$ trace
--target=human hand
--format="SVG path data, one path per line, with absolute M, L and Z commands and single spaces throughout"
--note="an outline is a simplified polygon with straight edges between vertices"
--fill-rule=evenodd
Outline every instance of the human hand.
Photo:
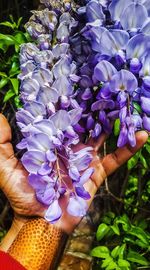
M 8 123 L 4 116 L 0 114 L 0 161 L 1 165 L 0 170 L 0 187 L 4 192 L 8 199 L 17 217 L 24 219 L 24 217 L 35 216 L 39 216 L 44 217 L 47 208 L 36 200 L 35 193 L 33 189 L 28 183 L 27 178 L 28 174 L 21 164 L 16 158 L 11 144 L 10 142 L 11 138 L 11 131 Z M 77 151 L 88 146 L 93 146 L 93 159 L 90 165 L 94 168 L 94 172 L 91 178 L 86 183 L 84 187 L 91 194 L 91 199 L 87 201 L 89 206 L 97 190 L 103 182 L 105 178 L 113 172 L 131 157 L 137 150 L 141 148 L 146 141 L 148 137 L 147 133 L 143 131 L 140 132 L 137 132 L 136 137 L 137 142 L 136 147 L 133 148 L 128 145 L 122 148 L 118 149 L 113 153 L 109 154 L 102 158 L 99 157 L 99 150 L 102 146 L 106 138 L 106 135 L 102 135 L 97 141 L 89 140 L 88 144 L 85 145 L 80 143 L 76 146 L 74 151 Z M 67 196 L 60 199 L 60 204 L 63 210 L 63 214 L 59 221 L 57 221 L 56 226 L 57 226 L 69 234 L 79 222 L 82 217 L 74 217 L 68 214 L 66 210 L 67 202 Z

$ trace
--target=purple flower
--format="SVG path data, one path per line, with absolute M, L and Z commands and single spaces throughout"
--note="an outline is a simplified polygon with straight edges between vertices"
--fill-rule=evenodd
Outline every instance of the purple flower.
M 143 117 L 143 128 L 147 130 L 149 133 L 150 131 L 150 117 L 149 117 L 145 114 Z
M 105 16 L 103 12 L 102 7 L 99 1 L 97 0 L 91 0 L 86 6 L 86 15 L 89 22 L 94 22 L 92 21 L 99 20 L 102 24 L 103 20 L 104 22 Z
M 23 156 L 21 160 L 26 170 L 30 173 L 35 174 L 46 175 L 50 173 L 51 171 L 51 167 L 50 169 L 49 163 L 44 152 L 37 150 L 31 150 L 27 152 L 23 155 Z
M 117 73 L 114 75 L 113 76 L 110 81 L 110 86 L 111 92 L 116 93 L 118 93 L 120 91 L 125 91 L 130 94 L 131 94 L 135 91 L 138 86 L 137 80 L 135 76 L 130 72 L 122 69 L 122 70 Z
M 149 97 L 147 97 L 141 96 L 141 107 L 143 111 L 147 114 L 150 114 L 150 101 Z
M 90 152 L 91 150 L 92 152 L 92 147 L 87 147 L 84 149 L 82 149 L 74 153 L 72 153 L 71 152 L 70 157 L 68 161 L 69 163 L 69 167 L 76 167 L 79 172 L 84 170 L 88 168 L 89 165 L 92 160 L 92 156 Z
M 130 59 L 135 58 L 140 60 L 141 58 L 144 54 L 147 49 L 148 41 L 148 37 L 146 37 L 142 34 L 139 34 L 135 36 L 130 39 L 127 45 L 126 50 L 126 55 L 127 59 Z
M 138 74 L 142 66 L 142 64 L 138 58 L 133 58 L 130 62 L 130 71 L 135 74 Z
M 122 0 L 118 1 L 113 0 L 113 2 L 112 0 L 109 6 L 109 10 L 111 15 L 111 18 L 115 21 L 120 21 L 120 19 L 124 10 L 131 4 L 131 0 L 125 0 L 127 1 Z
M 150 19 L 148 16 L 148 18 L 144 23 L 142 26 L 141 32 L 145 34 L 146 35 L 150 36 Z
M 141 60 L 142 66 L 141 71 L 140 69 L 139 75 L 142 77 L 146 76 L 150 76 L 150 49 L 146 51 Z M 147 43 L 148 42 L 150 42 L 150 38 L 149 41 L 147 39 Z
M 123 13 L 121 15 L 120 21 L 123 28 L 123 29 L 132 31 L 133 30 L 141 28 L 143 24 L 146 20 L 148 18 L 148 14 L 146 9 L 143 5 L 136 3 L 131 3 L 131 4 L 127 6 Z M 140 17 L 140 21 L 139 19 Z
M 122 123 L 121 126 L 121 127 L 117 143 L 118 148 L 119 147 L 123 147 L 128 141 L 128 132 L 127 128 L 126 123 Z
M 146 96 L 150 97 L 150 76 L 145 76 L 143 79 L 143 85 L 142 83 L 143 89 L 143 94 Z
M 62 213 L 62 211 L 60 207 L 57 199 L 52 202 L 54 203 L 51 203 L 48 209 L 45 214 L 44 218 L 48 221 L 52 223 L 54 223 L 61 217 Z
M 94 72 L 94 77 L 99 81 L 106 82 L 110 81 L 110 80 L 112 77 L 117 71 L 116 69 L 112 64 L 105 60 L 102 60 L 102 61 L 98 63 L 95 67 Z
M 113 128 L 113 121 L 118 118 L 120 122 L 120 131 L 117 144 L 121 148 L 128 142 L 133 148 L 136 144 L 135 131 L 144 128 L 149 129 L 149 108 L 150 85 L 149 81 L 150 71 L 149 46 L 150 42 L 149 23 L 150 5 L 148 0 L 140 0 L 136 1 L 130 0 L 111 0 L 92 0 L 84 1 L 86 6 L 79 6 L 74 3 L 65 4 L 61 1 L 47 0 L 40 0 L 47 8 L 32 12 L 33 14 L 26 26 L 33 39 L 37 42 L 35 46 L 31 43 L 22 46 L 20 52 L 21 73 L 18 77 L 21 81 L 21 90 L 20 97 L 24 106 L 17 112 L 16 119 L 24 137 L 17 147 L 25 150 L 22 159 L 22 164 L 29 173 L 29 182 L 35 191 L 36 197 L 39 201 L 48 207 L 45 218 L 52 223 L 56 222 L 63 214 L 59 204 L 59 199 L 66 194 L 69 200 L 67 210 L 72 216 L 82 216 L 86 214 L 87 206 L 85 200 L 90 199 L 90 195 L 86 190 L 84 186 L 93 173 L 93 169 L 89 167 L 93 157 L 91 147 L 86 147 L 74 153 L 73 148 L 79 141 L 83 142 L 90 136 L 96 138 L 102 133 L 111 133 Z M 69 188 L 65 182 L 64 173 L 69 181 Z
M 87 202 L 86 204 L 85 200 L 80 197 L 73 195 L 75 196 L 70 197 L 69 202 L 67 207 L 67 211 L 70 215 L 75 216 L 82 217 L 87 214 L 86 213 L 88 207 L 87 206 Z

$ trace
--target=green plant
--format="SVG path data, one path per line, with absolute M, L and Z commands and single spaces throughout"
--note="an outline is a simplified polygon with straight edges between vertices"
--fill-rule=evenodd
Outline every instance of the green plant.
M 110 197 L 111 204 L 108 203 L 107 207 L 113 211 L 105 214 L 102 218 L 96 233 L 96 246 L 91 250 L 91 255 L 96 258 L 93 270 L 99 269 L 112 270 L 110 269 L 123 270 L 150 269 L 150 221 L 149 217 L 150 187 L 150 180 L 149 176 L 150 171 L 149 167 L 150 161 L 150 137 L 142 149 L 139 150 L 127 163 L 124 167 L 120 169 L 111 181 L 108 180 L 105 186 L 107 192 Z M 107 141 L 106 149 L 107 153 L 112 151 L 115 144 L 115 136 Z M 116 119 L 114 130 L 114 135 L 117 136 L 119 129 L 119 121 Z M 118 187 L 118 191 L 113 187 L 114 183 Z
M 101 269 L 112 270 L 114 269 L 119 270 L 142 269 L 150 269 L 150 260 L 148 257 L 150 250 L 150 234 L 147 229 L 148 225 L 148 221 L 143 220 L 132 222 L 126 214 L 120 216 L 116 216 L 113 212 L 108 212 L 103 218 L 101 223 L 98 228 L 96 234 L 96 238 L 100 245 L 92 249 L 91 254 L 92 256 L 97 258 L 97 266 L 100 266 L 96 269 Z M 100 244 L 103 243 L 103 245 Z
M 16 23 L 14 20 L 12 16 L 10 16 L 10 21 L 1 22 L 0 25 L 1 30 L 2 28 L 0 35 L 0 89 L 1 103 L 7 103 L 11 98 L 12 102 L 14 102 L 16 107 L 20 107 L 20 102 L 18 97 L 19 95 L 19 81 L 17 77 L 17 76 L 20 72 L 19 55 L 20 45 L 24 43 L 29 42 L 30 38 L 28 34 L 25 31 L 21 24 L 22 18 L 20 18 Z

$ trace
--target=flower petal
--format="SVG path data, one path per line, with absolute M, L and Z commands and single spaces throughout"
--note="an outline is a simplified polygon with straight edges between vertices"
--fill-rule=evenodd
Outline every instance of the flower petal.
M 84 199 L 81 198 L 77 196 L 75 197 L 71 197 L 69 200 L 68 206 L 67 207 L 67 211 L 70 215 L 82 217 L 85 215 L 86 215 L 87 208 L 87 204 Z
M 112 64 L 105 60 L 103 60 L 97 64 L 94 70 L 94 77 L 99 81 L 105 82 L 109 81 L 112 77 L 117 71 L 115 67 Z
M 84 187 L 77 185 L 79 186 L 75 186 L 75 188 L 77 195 L 85 200 L 89 200 L 91 197 L 89 193 L 90 192 L 87 192 L 84 188 Z
M 57 200 L 53 200 L 55 201 L 51 204 L 46 212 L 46 213 L 44 217 L 46 220 L 52 223 L 54 223 L 61 217 L 62 213 L 62 211 Z
M 94 172 L 94 168 L 88 168 L 82 175 L 80 178 L 80 184 L 83 185 L 86 183 Z
M 42 164 L 45 163 L 46 157 L 44 153 L 40 151 L 36 150 L 31 150 L 27 152 L 26 152 L 21 159 L 24 166 L 27 171 L 31 173 L 36 174 L 41 167 Z

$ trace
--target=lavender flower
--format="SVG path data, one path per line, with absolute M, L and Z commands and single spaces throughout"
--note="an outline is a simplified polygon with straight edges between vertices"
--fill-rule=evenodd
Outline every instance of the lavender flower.
M 62 1 L 40 0 L 44 6 L 43 10 L 35 11 L 26 26 L 28 31 L 37 44 L 29 43 L 21 47 L 20 54 L 21 73 L 19 77 L 21 81 L 21 90 L 20 97 L 24 107 L 18 111 L 16 117 L 23 136 L 22 141 L 18 144 L 18 148 L 26 150 L 22 157 L 22 162 L 29 174 L 29 182 L 34 188 L 37 199 L 48 207 L 45 218 L 52 223 L 56 222 L 63 214 L 58 201 L 66 192 L 69 198 L 67 210 L 70 215 L 77 216 L 85 215 L 87 208 L 86 200 L 90 199 L 90 195 L 85 189 L 84 185 L 92 175 L 93 171 L 89 166 L 92 159 L 91 148 L 87 147 L 76 152 L 73 151 L 73 146 L 78 144 L 81 139 L 80 133 L 84 134 L 83 138 L 90 136 L 96 138 L 103 133 L 111 134 L 113 129 L 113 122 L 118 118 L 120 122 L 120 131 L 117 144 L 121 148 L 128 142 L 133 148 L 136 144 L 135 132 L 143 128 L 150 130 L 150 112 L 149 108 L 150 86 L 150 63 L 149 59 L 150 43 L 150 6 L 148 0 L 106 1 L 92 0 L 84 1 L 85 6 L 76 6 L 74 2 L 68 1 L 63 5 Z M 140 113 L 135 109 L 140 106 Z

